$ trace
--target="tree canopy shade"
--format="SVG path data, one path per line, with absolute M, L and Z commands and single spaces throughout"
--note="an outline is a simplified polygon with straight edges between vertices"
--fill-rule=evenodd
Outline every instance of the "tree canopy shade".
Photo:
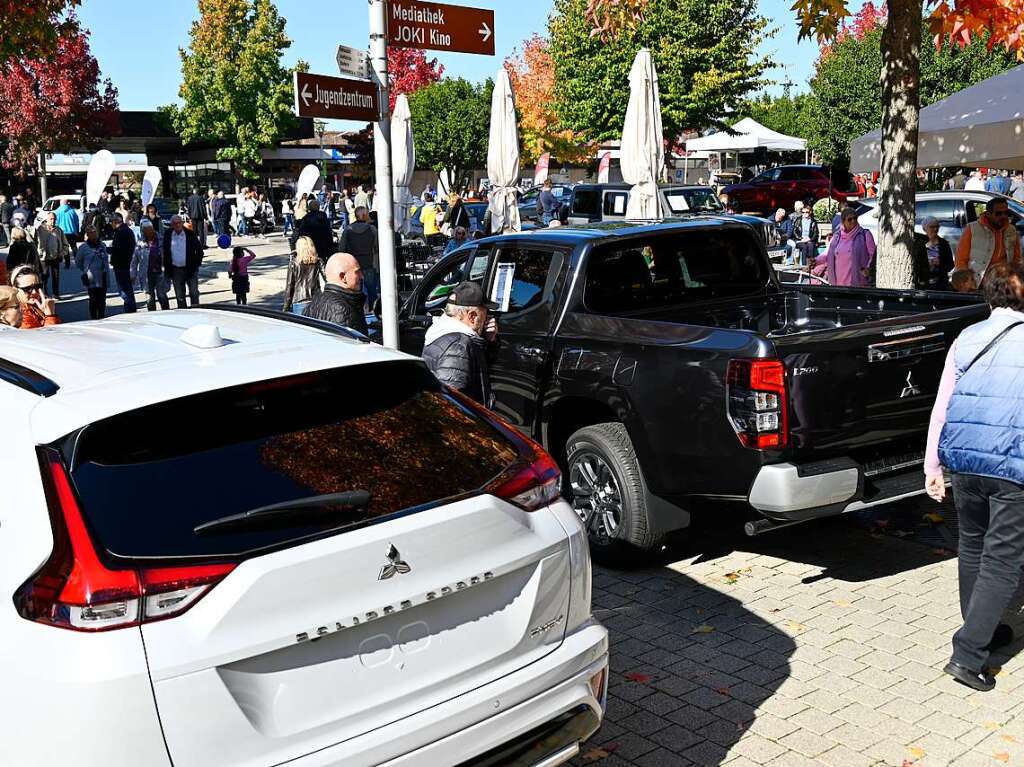
M 36 166 L 38 153 L 65 152 L 75 148 L 96 149 L 101 139 L 119 130 L 117 92 L 109 80 L 100 81 L 99 65 L 91 53 L 87 34 L 81 30 L 76 19 L 72 16 L 60 28 L 60 33 L 45 57 L 12 56 L 0 62 L 0 134 L 7 145 L 0 161 L 5 167 L 21 171 Z
M 855 138 L 877 128 L 882 118 L 881 87 L 878 76 L 882 66 L 881 40 L 885 14 L 868 4 L 839 35 L 836 42 L 823 47 L 811 83 L 811 92 L 805 103 L 803 127 L 812 148 L 825 163 L 845 166 L 849 163 L 850 142 Z M 973 38 L 966 46 L 921 46 L 920 104 L 926 106 L 1015 65 L 1016 57 L 1002 47 L 988 48 L 988 34 Z M 921 19 L 922 34 L 927 35 L 928 19 Z
M 555 112 L 556 90 L 555 66 L 546 40 L 537 34 L 524 42 L 521 52 L 517 51 L 505 62 L 515 94 L 522 148 L 522 159 L 527 163 L 535 163 L 545 152 L 550 152 L 560 161 L 567 163 L 587 163 L 593 156 L 596 146 L 588 143 L 574 132 L 561 127 Z
M 294 124 L 292 72 L 281 64 L 282 52 L 292 45 L 285 33 L 285 24 L 272 0 L 199 0 L 200 19 L 191 25 L 189 50 L 180 50 L 183 80 L 179 92 L 183 105 L 164 107 L 185 143 L 215 142 L 218 146 L 217 160 L 235 162 L 243 174 L 253 175 L 262 162 L 260 150 L 273 145 Z M 305 63 L 299 62 L 300 71 L 305 69 Z
M 0 63 L 19 57 L 36 60 L 55 54 L 58 38 L 78 31 L 77 21 L 68 13 L 80 4 L 79 0 L 0 0 Z
M 475 85 L 462 78 L 454 79 L 447 78 L 423 88 L 410 95 L 409 99 L 418 165 L 438 172 L 451 171 L 453 181 L 459 188 L 468 183 L 471 169 L 486 167 L 493 80 Z
M 764 84 L 764 75 L 774 62 L 757 54 L 757 47 L 767 34 L 767 20 L 756 13 L 756 0 L 646 0 L 641 17 L 604 35 L 596 34 L 588 7 L 596 0 L 556 0 L 549 24 L 551 54 L 554 61 L 557 99 L 556 112 L 560 125 L 594 142 L 620 138 L 627 102 L 629 69 L 639 49 L 650 48 L 658 74 L 661 96 L 663 127 L 667 139 L 674 141 L 685 129 L 722 128 L 747 95 Z M 620 11 L 618 2 L 605 5 L 609 13 Z

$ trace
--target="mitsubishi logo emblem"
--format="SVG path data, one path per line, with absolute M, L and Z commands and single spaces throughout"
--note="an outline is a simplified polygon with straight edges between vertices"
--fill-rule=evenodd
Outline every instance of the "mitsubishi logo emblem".
M 906 385 L 903 389 L 900 398 L 905 398 L 920 395 L 922 390 L 916 384 L 913 379 L 912 372 L 909 370 L 906 381 Z
M 411 566 L 401 558 L 400 553 L 392 543 L 388 549 L 386 556 L 389 561 L 381 569 L 377 580 L 384 580 L 392 578 L 397 574 L 408 574 L 411 570 Z

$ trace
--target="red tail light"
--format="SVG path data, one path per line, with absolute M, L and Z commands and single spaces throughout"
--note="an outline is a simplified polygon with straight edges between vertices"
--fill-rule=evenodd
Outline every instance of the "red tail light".
M 561 474 L 558 465 L 542 446 L 520 432 L 497 415 L 459 392 L 453 390 L 449 392 L 462 404 L 496 429 L 514 445 L 518 452 L 518 460 L 485 488 L 490 494 L 503 499 L 527 511 L 535 510 L 549 504 L 557 499 L 561 492 Z
M 21 586 L 14 595 L 15 606 L 22 618 L 70 630 L 99 631 L 134 626 L 179 615 L 193 605 L 234 568 L 235 564 L 213 564 L 175 568 L 110 569 L 103 563 L 92 542 L 67 472 L 58 454 L 42 447 L 39 451 L 40 464 L 50 515 L 54 541 L 51 555 L 38 571 Z
M 729 419 L 741 443 L 746 447 L 757 449 L 780 449 L 788 443 L 788 402 L 786 388 L 785 367 L 780 360 L 750 360 L 730 360 L 727 374 L 727 394 Z

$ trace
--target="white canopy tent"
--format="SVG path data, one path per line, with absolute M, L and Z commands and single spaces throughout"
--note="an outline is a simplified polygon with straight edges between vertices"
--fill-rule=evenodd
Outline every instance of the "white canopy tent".
M 771 151 L 807 151 L 807 140 L 782 134 L 767 128 L 751 118 L 744 118 L 731 127 L 734 135 L 724 132 L 686 141 L 686 151 L 713 152 L 730 152 L 751 151 L 761 148 Z
M 1024 102 L 1020 99 L 1024 89 L 1024 64 L 997 75 L 958 92 L 921 110 L 917 165 L 921 168 L 955 166 L 979 167 L 986 166 L 1001 169 L 1024 169 Z M 879 170 L 881 159 L 881 130 L 877 130 L 853 140 L 851 148 L 851 171 L 866 172 Z

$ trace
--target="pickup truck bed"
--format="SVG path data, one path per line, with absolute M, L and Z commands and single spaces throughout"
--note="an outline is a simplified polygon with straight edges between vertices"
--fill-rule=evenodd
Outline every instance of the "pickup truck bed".
M 947 348 L 964 327 L 987 316 L 988 308 L 976 297 L 957 294 L 839 288 L 778 283 L 761 239 L 749 226 L 725 219 L 705 218 L 683 223 L 551 230 L 486 239 L 450 258 L 427 277 L 404 309 L 404 347 L 416 353 L 417 329 L 429 324 L 429 300 L 439 279 L 478 278 L 494 298 L 498 274 L 514 264 L 511 306 L 499 318 L 501 332 L 491 371 L 496 411 L 543 442 L 565 469 L 567 495 L 590 527 L 592 544 L 601 552 L 655 546 L 667 532 L 687 526 L 691 511 L 709 501 L 741 502 L 760 518 L 760 528 L 835 514 L 923 492 L 921 468 L 927 424 Z

